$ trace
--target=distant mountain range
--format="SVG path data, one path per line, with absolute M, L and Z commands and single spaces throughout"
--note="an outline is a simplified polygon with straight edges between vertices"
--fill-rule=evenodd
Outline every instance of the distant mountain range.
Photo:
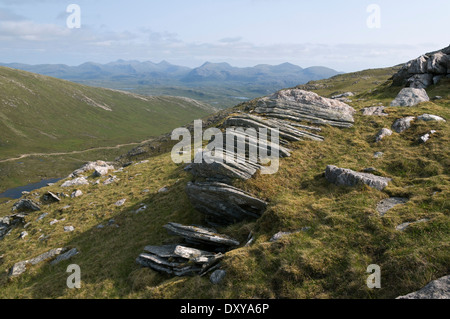
M 249 99 L 272 93 L 277 90 L 306 83 L 312 80 L 324 79 L 340 74 L 336 70 L 324 67 L 316 67 L 304 68 L 288 63 L 273 66 L 263 64 L 245 68 L 234 67 L 227 63 L 213 63 L 207 62 L 196 68 L 174 65 L 164 61 L 160 63 L 118 60 L 114 62 L 103 64 L 88 62 L 75 67 L 61 64 L 52 64 L 32 65 L 16 63 L 6 64 L 0 62 L 0 65 L 89 85 L 132 91 L 136 93 L 152 95 L 165 95 L 186 96 L 224 107 L 236 105 L 238 99 Z

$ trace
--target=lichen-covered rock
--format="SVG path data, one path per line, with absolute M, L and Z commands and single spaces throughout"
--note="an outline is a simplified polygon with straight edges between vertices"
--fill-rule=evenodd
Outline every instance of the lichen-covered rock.
M 388 116 L 389 114 L 384 112 L 385 107 L 383 106 L 377 106 L 373 107 L 370 107 L 362 109 L 361 111 L 364 116 Z
M 430 101 L 430 100 L 426 91 L 422 88 L 403 88 L 399 93 L 395 99 L 391 102 L 391 106 L 395 107 L 396 106 L 404 107 L 405 106 L 410 107 L 415 106 L 420 103 Z
M 329 165 L 326 169 L 325 174 L 326 179 L 330 182 L 339 186 L 355 186 L 359 184 L 365 184 L 380 191 L 387 187 L 389 183 L 392 179 L 384 177 L 377 176 L 372 174 L 356 172 L 352 170 Z

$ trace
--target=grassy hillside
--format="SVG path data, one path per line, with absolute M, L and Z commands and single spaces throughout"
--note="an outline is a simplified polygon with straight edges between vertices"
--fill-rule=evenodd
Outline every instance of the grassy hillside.
M 395 133 L 378 144 L 374 143 L 374 136 L 382 127 L 389 127 L 395 119 L 408 115 L 435 114 L 450 120 L 450 80 L 428 90 L 430 95 L 442 95 L 443 99 L 418 105 L 411 108 L 387 107 L 388 117 L 363 117 L 359 111 L 362 107 L 389 103 L 400 90 L 387 83 L 378 85 L 370 79 L 357 90 L 353 83 L 366 75 L 365 71 L 348 78 L 347 84 L 340 76 L 326 82 L 326 95 L 341 91 L 358 91 L 351 105 L 359 112 L 355 116 L 355 126 L 349 129 L 323 128 L 324 142 L 303 141 L 292 144 L 292 156 L 281 161 L 280 171 L 274 175 L 260 175 L 246 182 L 235 182 L 237 186 L 269 202 L 269 207 L 261 219 L 218 229 L 245 243 L 250 231 L 256 238 L 251 247 L 241 247 L 226 254 L 223 265 L 228 274 L 218 287 L 211 284 L 208 277 L 173 278 L 136 265 L 135 260 L 145 246 L 172 243 L 174 239 L 162 227 L 165 223 L 202 224 L 204 217 L 193 209 L 184 191 L 186 183 L 193 178 L 179 165 L 175 165 L 163 147 L 152 153 L 150 143 L 144 147 L 151 156 L 149 162 L 127 167 L 120 173 L 115 173 L 120 180 L 114 185 L 79 186 L 85 195 L 76 199 L 65 199 L 61 202 L 43 207 L 50 214 L 42 221 L 34 221 L 41 213 L 34 213 L 27 217 L 29 236 L 22 240 L 18 238 L 23 229 L 17 228 L 0 243 L 0 298 L 394 298 L 422 288 L 426 283 L 450 273 L 449 239 L 450 231 L 450 194 L 449 155 L 450 131 L 448 123 L 416 122 L 411 129 L 401 134 Z M 331 185 L 322 175 L 329 164 L 360 171 L 368 167 L 375 167 L 380 175 L 393 178 L 393 182 L 382 192 L 366 187 L 348 188 Z M 80 254 L 54 267 L 46 263 L 31 267 L 22 277 L 7 280 L 7 271 L 16 262 L 31 258 L 57 247 L 76 247 Z M 73 263 L 80 265 L 82 273 L 82 289 L 72 291 L 66 287 L 67 265 Z M 394 208 L 381 218 L 376 210 L 379 200 L 393 196 L 408 197 L 409 203 Z M 380 264 L 382 273 L 382 289 L 368 290 L 366 267 L 371 264 Z M 286 236 L 274 244 L 268 241 L 278 231 L 294 231 L 309 226 L 308 231 Z M 417 136 L 435 128 L 438 132 L 427 144 L 418 144 Z M 429 222 L 413 225 L 403 232 L 394 229 L 398 224 L 428 218 Z M 0 216 L 9 215 L 12 203 L 0 205 Z M 39 190 L 39 196 L 46 191 L 61 192 L 59 184 Z M 65 234 L 63 226 L 75 226 L 75 232 Z M 123 207 L 114 206 L 119 199 L 128 199 Z M 143 212 L 135 213 L 142 203 L 149 208 Z M 384 157 L 375 159 L 373 154 L 384 151 Z M 166 193 L 157 193 L 163 185 L 170 190 Z M 249 103 L 238 106 L 234 111 L 253 105 Z M 378 70 L 383 78 L 391 71 Z M 50 226 L 51 219 L 65 220 Z M 129 155 L 122 160 L 143 158 Z M 38 240 L 44 234 L 46 240 Z M 113 219 L 112 226 L 106 226 Z
M 12 179 L 18 178 L 13 166 L 22 161 L 25 169 L 33 165 L 29 160 L 9 162 L 4 161 L 24 154 L 45 153 L 62 153 L 117 146 L 116 145 L 140 142 L 153 136 L 168 132 L 193 120 L 214 112 L 213 108 L 205 104 L 189 99 L 164 96 L 158 97 L 145 97 L 125 92 L 89 87 L 57 79 L 21 71 L 0 67 L 0 85 L 1 89 L 0 102 L 0 190 L 10 185 Z M 29 178 L 35 177 L 30 169 L 25 175 Z M 10 174 L 9 180 L 4 179 Z

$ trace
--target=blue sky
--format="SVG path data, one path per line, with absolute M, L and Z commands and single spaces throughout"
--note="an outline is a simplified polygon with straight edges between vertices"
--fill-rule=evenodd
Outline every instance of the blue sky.
M 236 66 L 252 66 L 263 63 L 274 64 L 289 62 L 305 67 L 317 65 L 327 66 L 342 71 L 354 71 L 363 69 L 396 65 L 416 57 L 424 53 L 442 48 L 450 44 L 450 0 L 419 1 L 415 0 L 344 0 L 340 1 L 322 0 L 311 1 L 295 0 L 131 0 L 0 0 L 0 62 L 43 63 L 60 63 L 75 65 L 88 61 L 104 63 L 120 59 L 158 62 L 165 59 L 171 63 L 195 67 L 206 61 L 215 62 L 227 62 Z M 67 6 L 72 3 L 81 6 L 81 29 L 68 29 L 66 22 L 69 15 L 66 11 Z M 366 11 L 370 4 L 376 4 L 380 10 L 380 28 L 368 28 L 367 20 L 373 12 Z

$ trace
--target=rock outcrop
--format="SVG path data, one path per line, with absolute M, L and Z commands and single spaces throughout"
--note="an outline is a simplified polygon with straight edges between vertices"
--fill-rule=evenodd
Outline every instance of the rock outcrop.
M 94 162 L 89 162 L 80 168 L 76 170 L 69 175 L 69 179 L 70 178 L 80 177 L 83 174 L 90 171 L 94 171 L 95 176 L 102 176 L 107 174 L 109 170 L 114 170 L 114 166 L 111 165 L 103 161 L 96 161 Z
M 413 88 L 417 88 L 424 89 L 434 84 L 438 84 L 442 78 L 450 76 L 450 46 L 441 50 L 425 54 L 405 64 L 399 72 L 398 72 L 392 77 L 394 85 L 399 86 L 407 86 Z
M 354 122 L 353 115 L 355 111 L 353 108 L 346 104 L 337 100 L 325 98 L 320 96 L 315 93 L 298 89 L 289 89 L 280 91 L 270 96 L 258 100 L 257 105 L 254 111 L 259 114 L 264 114 L 269 117 L 300 122 L 304 121 L 316 124 L 328 125 L 340 127 L 352 127 Z
M 362 109 L 361 111 L 364 116 L 388 116 L 389 114 L 384 112 L 385 107 L 383 106 L 377 106 L 373 107 L 370 107 Z
M 380 191 L 387 187 L 389 183 L 392 179 L 384 177 L 377 176 L 372 174 L 356 172 L 352 170 L 329 165 L 326 169 L 325 174 L 326 179 L 330 182 L 339 186 L 355 186 L 359 184 L 365 184 Z

